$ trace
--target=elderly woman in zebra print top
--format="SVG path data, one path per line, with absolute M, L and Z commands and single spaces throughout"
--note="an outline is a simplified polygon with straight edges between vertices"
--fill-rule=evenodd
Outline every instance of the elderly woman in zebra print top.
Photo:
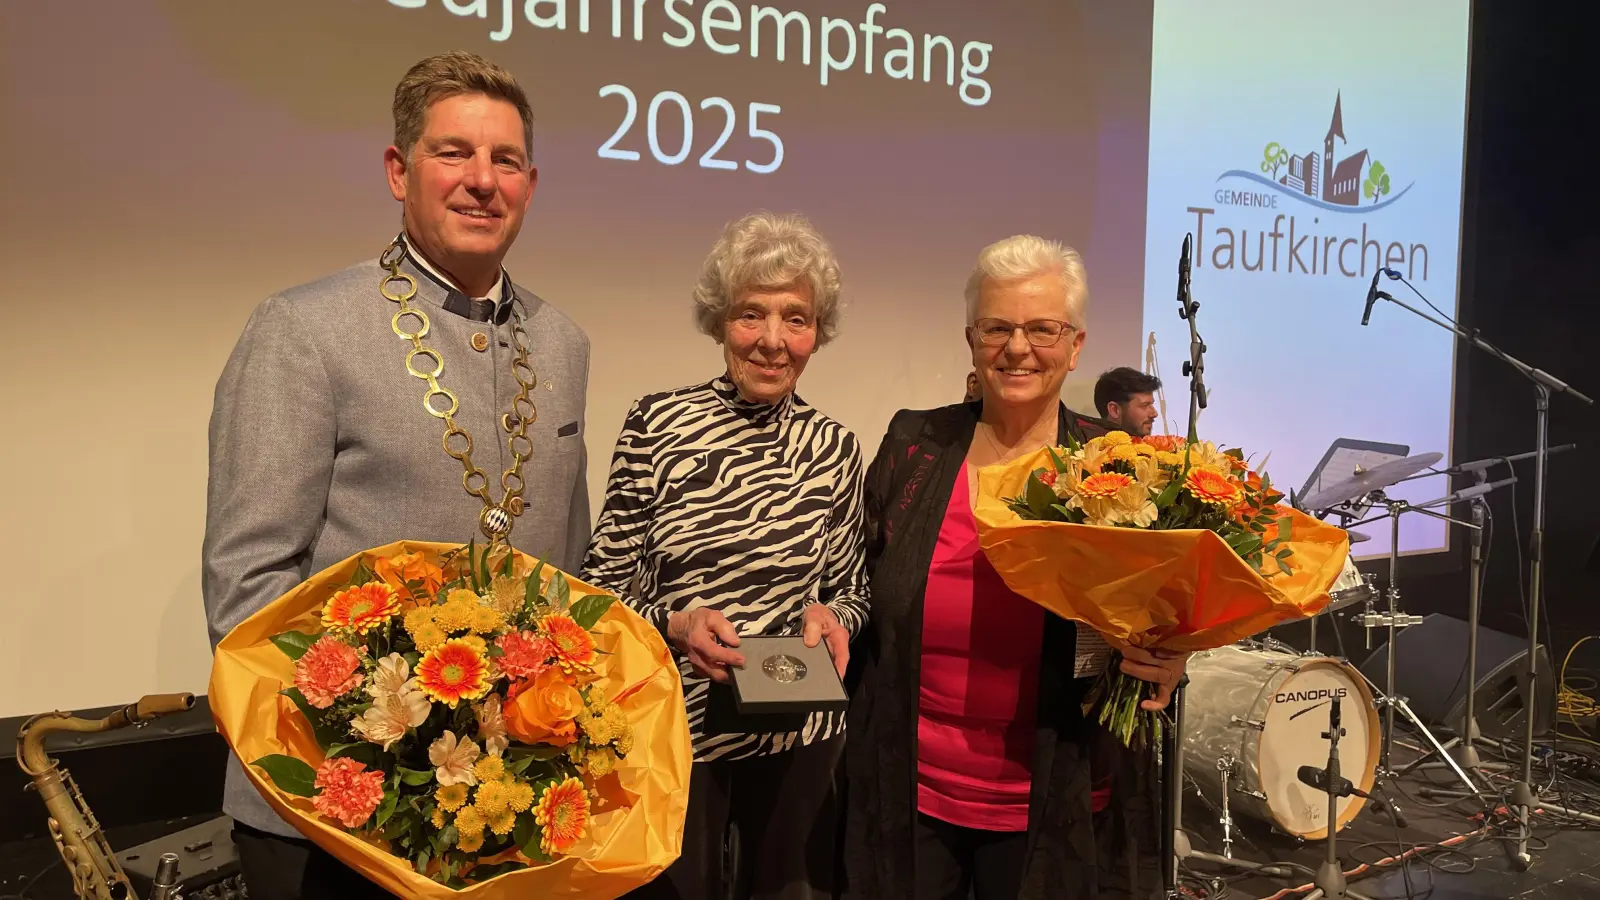
M 835 836 L 833 773 L 843 747 L 844 714 L 816 713 L 797 721 L 761 722 L 733 713 L 728 667 L 744 665 L 739 636 L 803 634 L 809 646 L 825 641 L 842 676 L 848 662 L 850 641 L 868 618 L 862 519 L 862 459 L 856 436 L 800 399 L 794 389 L 812 354 L 837 334 L 839 270 L 830 247 L 804 218 L 758 213 L 729 224 L 706 260 L 694 294 L 697 326 L 722 347 L 724 372 L 708 382 L 642 397 L 632 405 L 618 439 L 602 510 L 583 567 L 587 581 L 618 594 L 659 628 L 677 652 L 695 748 L 682 856 L 638 895 L 699 900 L 712 897 L 807 898 L 832 895 Z M 739 836 L 730 862 L 722 854 L 730 830 Z

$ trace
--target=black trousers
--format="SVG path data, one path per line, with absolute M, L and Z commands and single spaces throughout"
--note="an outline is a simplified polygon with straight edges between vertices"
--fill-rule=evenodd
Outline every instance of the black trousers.
M 1028 838 L 1027 832 L 995 832 L 968 828 L 918 813 L 915 831 L 917 871 L 914 900 L 1012 900 L 1016 900 L 1020 892 Z
M 837 798 L 835 778 L 844 738 L 838 737 L 782 753 L 738 760 L 693 764 L 681 857 L 657 879 L 627 895 L 634 900 L 825 900 L 833 895 L 836 879 Z
M 232 834 L 244 881 L 251 900 L 375 900 L 392 897 L 389 893 L 365 878 L 308 840 L 278 836 L 235 822 Z

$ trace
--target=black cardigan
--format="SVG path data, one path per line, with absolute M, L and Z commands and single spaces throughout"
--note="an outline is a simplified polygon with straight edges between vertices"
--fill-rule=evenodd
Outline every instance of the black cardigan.
M 871 624 L 853 651 L 846 748 L 847 802 L 845 845 L 847 898 L 911 897 L 915 883 L 914 824 L 916 813 L 917 724 L 924 590 L 943 516 L 979 420 L 981 402 L 923 411 L 902 410 L 894 417 L 866 477 L 867 555 L 871 589 Z M 1154 791 L 1153 766 L 1119 747 L 1107 733 L 1086 721 L 1079 710 L 1085 681 L 1073 678 L 1076 630 L 1072 622 L 1047 613 L 1044 630 L 1026 862 L 1020 899 L 1140 896 L 1160 881 L 1155 857 L 1143 855 L 1154 843 L 1160 796 Z M 1108 431 L 1108 424 L 1059 407 L 1059 432 L 1083 440 Z M 1105 814 L 1091 814 L 1091 755 L 1096 775 L 1111 774 L 1115 799 Z

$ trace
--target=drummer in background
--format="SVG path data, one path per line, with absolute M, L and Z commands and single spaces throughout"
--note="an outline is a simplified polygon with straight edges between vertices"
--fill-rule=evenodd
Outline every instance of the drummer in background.
M 1129 367 L 1117 367 L 1106 372 L 1097 380 L 1094 393 L 1094 401 L 1100 416 L 1128 434 L 1137 437 L 1150 436 L 1158 415 L 1154 395 L 1161 386 L 1159 378 Z

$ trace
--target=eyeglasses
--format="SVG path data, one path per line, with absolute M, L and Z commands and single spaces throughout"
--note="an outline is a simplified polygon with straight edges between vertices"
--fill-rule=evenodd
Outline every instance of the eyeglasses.
M 1051 319 L 1038 319 L 1019 324 L 997 318 L 978 318 L 972 326 L 979 342 L 989 346 L 999 346 L 1008 343 L 1015 332 L 1020 328 L 1031 345 L 1038 347 L 1055 346 L 1066 332 L 1078 330 L 1072 325 L 1064 321 Z

